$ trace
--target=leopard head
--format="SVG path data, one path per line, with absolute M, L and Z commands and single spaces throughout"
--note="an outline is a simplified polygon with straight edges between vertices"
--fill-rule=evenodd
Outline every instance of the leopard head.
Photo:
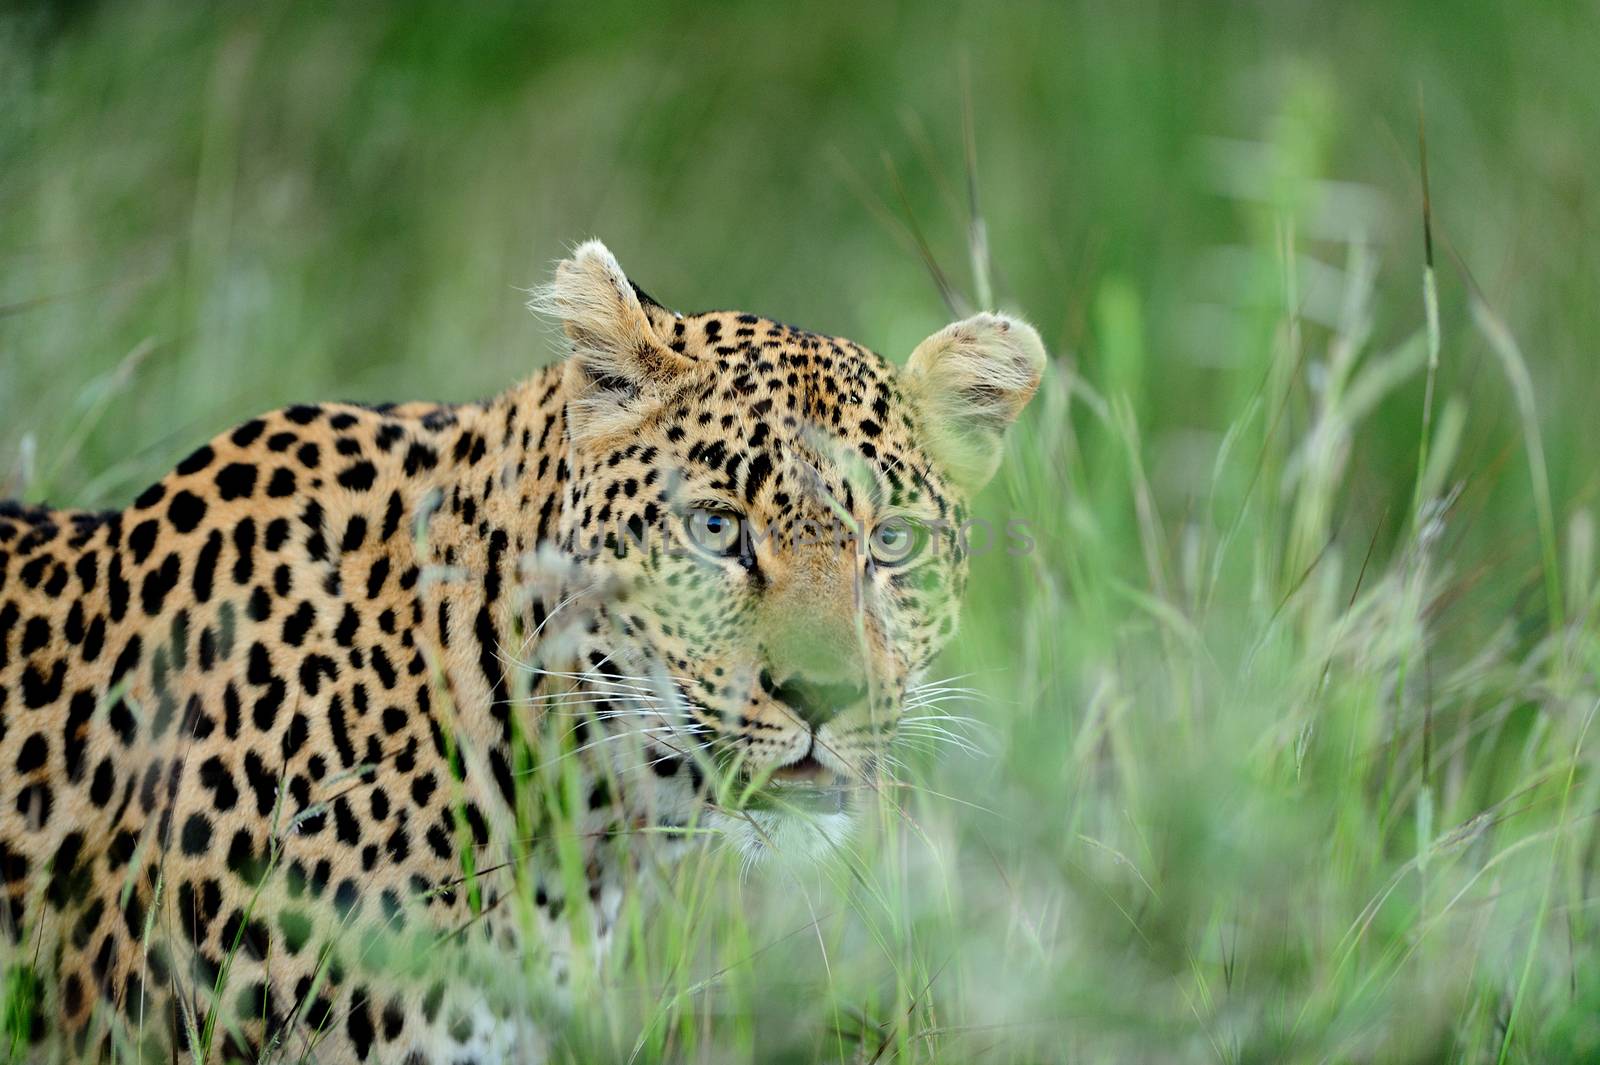
M 1036 331 L 1017 319 L 986 313 L 949 325 L 918 345 L 901 368 L 855 343 L 740 312 L 674 313 L 633 286 L 604 245 L 590 241 L 559 265 L 553 282 L 536 295 L 534 306 L 560 320 L 571 346 L 564 379 L 568 463 L 560 544 L 581 585 L 612 588 L 579 656 L 599 695 L 609 736 L 634 742 L 610 745 L 621 767 L 681 780 L 711 801 L 709 818 L 753 852 L 839 838 L 862 794 L 876 786 L 908 692 L 956 631 L 967 566 L 962 533 L 972 499 L 1001 462 L 1004 432 L 1034 393 L 1047 359 Z

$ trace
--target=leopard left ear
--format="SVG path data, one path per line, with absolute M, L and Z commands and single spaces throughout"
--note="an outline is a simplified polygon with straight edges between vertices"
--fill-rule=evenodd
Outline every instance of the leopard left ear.
M 946 327 L 921 343 L 911 355 L 906 368 L 909 387 L 922 413 L 928 449 L 958 483 L 974 492 L 989 481 L 1000 464 L 1005 429 L 1016 419 L 1038 387 L 1047 360 L 1043 344 L 1034 328 L 1020 319 L 985 312 Z
M 593 239 L 579 246 L 570 257 L 558 263 L 553 281 L 534 292 L 529 308 L 558 319 L 573 345 L 567 371 L 569 430 L 579 439 L 593 439 L 623 432 L 668 391 L 673 382 L 693 365 L 692 360 L 673 351 L 661 337 L 675 317 L 631 283 L 610 251 L 600 242 Z

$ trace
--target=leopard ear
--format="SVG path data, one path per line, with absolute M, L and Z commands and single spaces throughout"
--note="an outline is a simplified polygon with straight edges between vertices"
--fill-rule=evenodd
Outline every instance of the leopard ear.
M 1038 333 L 1026 321 L 986 312 L 946 327 L 919 344 L 907 363 L 907 381 L 922 415 L 927 444 L 934 458 L 968 491 L 976 491 L 989 481 L 1000 464 L 1005 429 L 1013 422 L 1038 388 L 1047 358 Z
M 611 252 L 596 239 L 580 245 L 570 257 L 558 263 L 553 281 L 532 293 L 529 308 L 559 320 L 573 345 L 567 369 L 569 431 L 578 439 L 594 439 L 625 431 L 669 390 L 674 381 L 693 365 L 692 360 L 673 351 L 661 337 L 669 334 L 675 314 L 658 305 L 628 280 Z

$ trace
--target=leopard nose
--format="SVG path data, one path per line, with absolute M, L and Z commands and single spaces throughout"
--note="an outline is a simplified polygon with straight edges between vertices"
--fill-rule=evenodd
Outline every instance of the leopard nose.
M 780 684 L 775 682 L 768 671 L 763 670 L 760 680 L 763 689 L 770 697 L 785 704 L 813 729 L 819 728 L 840 713 L 858 704 L 865 699 L 867 692 L 865 684 L 859 681 L 823 681 L 800 676 L 790 677 Z

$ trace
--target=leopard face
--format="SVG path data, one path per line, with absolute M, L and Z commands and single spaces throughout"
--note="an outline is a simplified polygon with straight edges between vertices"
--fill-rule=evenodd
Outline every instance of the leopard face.
M 681 315 L 665 310 L 631 284 L 603 248 L 587 244 L 537 302 L 562 318 L 575 349 L 566 374 L 573 477 L 564 509 L 562 547 L 593 583 L 616 589 L 584 658 L 602 673 L 612 732 L 643 741 L 615 746 L 623 764 L 709 777 L 724 787 L 710 817 L 752 854 L 796 847 L 804 853 L 840 836 L 864 795 L 875 787 L 907 693 L 953 634 L 967 570 L 961 533 L 973 493 L 993 472 L 1002 432 L 1036 387 L 1045 356 L 1035 333 L 1023 323 L 987 314 L 951 327 L 921 345 L 904 371 L 857 344 L 736 311 Z

